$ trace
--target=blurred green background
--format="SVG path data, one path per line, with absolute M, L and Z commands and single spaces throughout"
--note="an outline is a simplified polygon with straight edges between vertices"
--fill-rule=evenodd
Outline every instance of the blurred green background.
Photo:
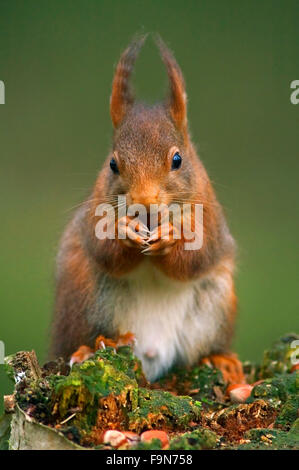
M 35 349 L 41 361 L 46 359 L 54 288 L 53 271 L 58 240 L 74 206 L 86 196 L 108 151 L 112 132 L 109 114 L 109 98 L 113 69 L 121 51 L 137 31 L 159 32 L 175 53 L 185 75 L 189 100 L 189 116 L 193 138 L 227 213 L 230 225 L 239 247 L 237 282 L 240 312 L 234 346 L 242 358 L 258 360 L 264 348 L 283 333 L 298 329 L 298 179 L 299 107 L 290 103 L 290 82 L 299 78 L 298 0 L 292 1 L 154 0 L 0 0 L 0 79 L 6 84 L 6 105 L 0 105 L 0 155 L 1 159 L 0 192 L 1 219 L 0 310 L 0 340 L 4 341 L 7 354 L 23 349 Z M 160 98 L 166 89 L 168 79 L 151 39 L 144 47 L 136 68 L 137 94 L 148 100 Z M 10 390 L 0 365 L 0 395 Z

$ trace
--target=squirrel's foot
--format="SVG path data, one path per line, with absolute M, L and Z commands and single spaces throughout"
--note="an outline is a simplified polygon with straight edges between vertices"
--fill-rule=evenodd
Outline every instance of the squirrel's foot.
M 95 348 L 93 349 L 85 345 L 80 346 L 72 355 L 70 361 L 70 366 L 76 363 L 81 363 L 93 356 L 95 352 L 100 349 L 104 349 L 107 347 L 111 347 L 117 349 L 122 346 L 131 345 L 135 345 L 135 337 L 133 333 L 129 332 L 125 334 L 119 335 L 116 340 L 111 339 L 101 335 L 96 338 L 95 343 Z
M 78 350 L 73 353 L 70 360 L 70 367 L 72 367 L 74 363 L 79 363 L 79 364 L 88 359 L 94 354 L 94 350 L 87 346 L 83 345 L 79 347 Z
M 136 342 L 136 340 L 135 336 L 132 332 L 128 332 L 126 333 L 118 336 L 116 344 L 116 348 L 123 346 L 134 346 Z
M 232 384 L 245 384 L 246 382 L 245 376 L 243 370 L 242 364 L 238 358 L 236 354 L 230 353 L 232 354 L 212 355 L 202 359 L 201 363 L 205 364 L 211 367 L 214 367 L 220 370 L 223 376 L 224 381 L 229 385 Z
M 169 253 L 173 246 L 177 241 L 179 237 L 175 235 L 177 235 L 177 230 L 171 223 L 167 222 L 155 228 L 152 232 L 150 236 L 147 241 L 148 245 L 142 251 L 143 254 L 153 256 L 160 256 L 165 255 Z
M 104 347 L 112 347 L 116 349 L 116 351 L 119 347 L 129 345 L 134 345 L 135 341 L 135 336 L 130 332 L 125 333 L 127 334 L 119 335 L 116 340 L 111 339 L 105 337 L 101 335 L 96 338 L 95 345 L 95 350 L 104 349 L 106 348 Z

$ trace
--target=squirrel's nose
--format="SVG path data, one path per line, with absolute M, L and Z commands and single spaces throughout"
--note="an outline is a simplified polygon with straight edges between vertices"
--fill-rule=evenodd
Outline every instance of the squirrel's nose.
M 144 205 L 147 209 L 150 207 L 150 204 L 158 204 L 159 189 L 154 187 L 146 187 L 148 188 L 143 188 L 139 190 L 136 190 L 130 191 L 130 195 L 131 203 L 134 204 L 140 204 Z

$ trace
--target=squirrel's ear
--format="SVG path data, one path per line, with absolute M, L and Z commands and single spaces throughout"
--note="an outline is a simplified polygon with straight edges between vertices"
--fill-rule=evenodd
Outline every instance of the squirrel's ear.
M 124 117 L 128 109 L 134 103 L 134 97 L 129 82 L 130 77 L 138 54 L 146 38 L 146 34 L 133 40 L 126 50 L 122 54 L 120 59 L 117 65 L 113 81 L 110 102 L 110 112 L 112 121 L 114 126 L 117 127 Z
M 187 95 L 186 95 L 184 79 L 180 68 L 177 63 L 172 53 L 168 48 L 163 41 L 160 36 L 156 36 L 156 42 L 158 46 L 163 60 L 166 66 L 168 74 L 170 86 L 170 94 L 169 107 L 171 115 L 174 121 L 178 128 L 185 132 L 187 129 Z

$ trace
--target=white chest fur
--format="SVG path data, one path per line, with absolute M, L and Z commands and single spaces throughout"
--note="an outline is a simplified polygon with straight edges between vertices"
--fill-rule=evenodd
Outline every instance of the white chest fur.
M 149 262 L 145 262 L 132 274 L 127 279 L 126 295 L 121 295 L 121 301 L 115 305 L 114 325 L 121 335 L 129 331 L 135 334 L 136 342 L 135 352 L 142 362 L 144 370 L 149 380 L 153 380 L 172 366 L 174 362 L 178 360 L 184 363 L 192 363 L 201 355 L 209 354 L 211 342 L 216 340 L 219 322 L 223 322 L 223 311 L 221 299 L 225 293 L 227 283 L 223 283 L 223 289 L 201 288 L 202 281 L 182 282 L 172 280 L 166 277 Z

